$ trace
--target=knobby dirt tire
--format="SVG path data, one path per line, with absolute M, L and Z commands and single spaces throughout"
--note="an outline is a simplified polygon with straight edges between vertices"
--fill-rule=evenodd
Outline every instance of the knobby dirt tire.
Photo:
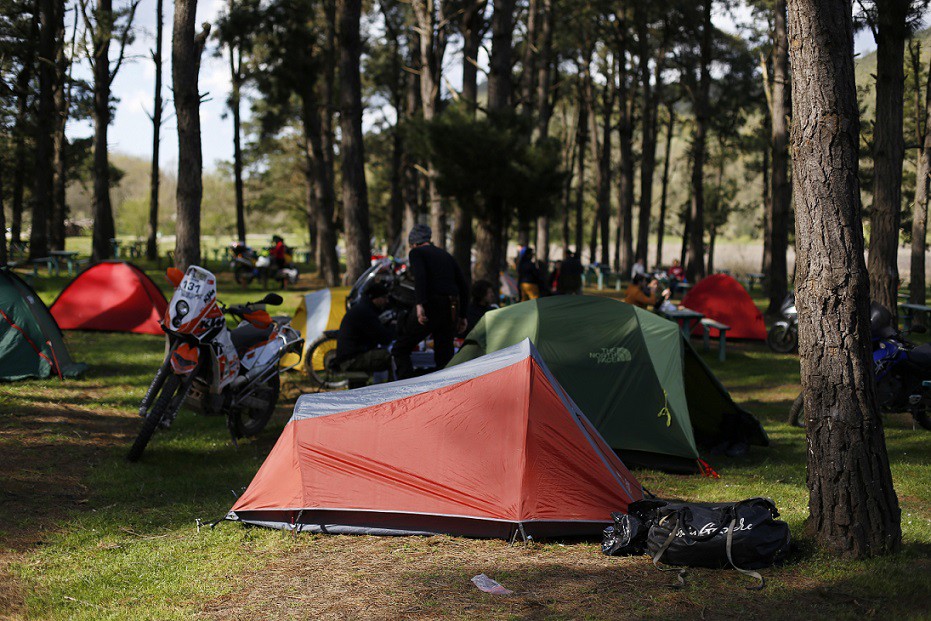
M 181 385 L 181 378 L 173 373 L 165 379 L 160 395 L 145 417 L 138 435 L 128 453 L 127 459 L 132 462 L 138 461 L 141 457 L 155 430 L 164 417 L 168 414 L 172 399 Z
M 789 416 L 787 421 L 789 425 L 804 428 L 807 422 L 804 415 L 804 404 L 803 393 L 800 393 L 793 402 L 792 407 L 791 405 Z
M 305 366 L 312 384 L 318 388 L 333 389 L 344 387 L 348 385 L 348 380 L 340 374 L 331 372 L 327 367 L 333 355 L 335 357 L 337 338 L 322 336 L 309 346 L 305 360 Z
M 272 393 L 268 397 L 269 404 L 264 410 L 256 412 L 252 416 L 252 410 L 247 410 L 249 417 L 244 417 L 244 408 L 239 408 L 233 413 L 235 429 L 239 437 L 254 437 L 264 429 L 274 412 L 278 399 L 280 391 L 280 377 L 276 372 L 262 387 L 264 391 Z

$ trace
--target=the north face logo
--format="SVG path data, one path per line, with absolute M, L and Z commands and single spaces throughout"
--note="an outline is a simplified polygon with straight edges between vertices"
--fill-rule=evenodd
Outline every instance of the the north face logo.
M 631 353 L 626 348 L 620 347 L 614 347 L 612 348 L 602 348 L 600 352 L 593 352 L 589 353 L 589 357 L 596 360 L 598 364 L 611 364 L 632 361 Z

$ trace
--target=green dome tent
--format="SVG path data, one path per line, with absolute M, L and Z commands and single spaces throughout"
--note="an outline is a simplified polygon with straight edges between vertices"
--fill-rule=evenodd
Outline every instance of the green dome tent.
M 10 269 L 3 266 L 0 270 L 0 381 L 12 381 L 31 377 L 46 378 L 53 374 L 63 377 L 74 377 L 86 370 L 86 365 L 73 362 L 64 344 L 61 331 L 48 309 L 33 289 Z
M 698 447 L 730 446 L 739 443 L 767 445 L 769 440 L 760 424 L 751 414 L 738 406 L 681 334 L 677 325 L 656 315 L 620 301 L 594 296 L 555 296 L 525 302 L 487 313 L 471 332 L 450 365 L 459 364 L 530 338 L 553 374 L 614 450 L 618 451 L 625 463 L 676 471 L 695 471 L 698 467 Z

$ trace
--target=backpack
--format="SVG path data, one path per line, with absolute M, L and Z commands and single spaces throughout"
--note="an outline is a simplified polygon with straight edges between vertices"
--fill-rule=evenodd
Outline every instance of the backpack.
M 658 569 L 669 571 L 659 566 L 660 561 L 666 564 L 686 567 L 733 568 L 760 581 L 758 586 L 748 588 L 761 589 L 765 584 L 763 577 L 753 570 L 770 566 L 784 559 L 790 548 L 791 537 L 788 525 L 777 518 L 779 514 L 772 500 L 764 498 L 751 498 L 735 503 L 692 503 L 649 500 L 632 503 L 627 514 L 614 513 L 615 525 L 606 529 L 602 547 L 604 554 L 624 554 L 649 553 Z M 684 585 L 685 569 L 679 572 L 679 586 Z

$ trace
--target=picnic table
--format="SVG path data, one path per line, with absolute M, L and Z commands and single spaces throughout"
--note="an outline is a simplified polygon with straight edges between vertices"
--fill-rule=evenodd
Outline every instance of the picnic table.
M 918 313 L 926 314 L 931 313 L 931 306 L 909 303 L 899 304 L 899 308 L 903 310 L 903 325 L 906 330 L 910 329 L 914 315 Z
M 79 252 L 73 251 L 54 250 L 49 252 L 50 258 L 52 260 L 54 271 L 56 276 L 59 277 L 62 263 L 67 264 L 68 273 L 69 277 L 74 276 L 75 266 L 80 263 L 77 258 Z
M 675 310 L 661 311 L 661 314 L 668 319 L 677 322 L 685 338 L 689 338 L 695 326 L 704 318 L 704 314 L 684 307 L 681 307 Z
M 703 330 L 703 336 L 704 346 L 706 350 L 710 350 L 710 332 L 712 328 L 718 330 L 719 349 L 718 354 L 719 361 L 724 362 L 726 358 L 726 333 L 731 327 L 727 325 L 709 318 L 705 318 L 700 320 Z
M 748 289 L 751 293 L 753 291 L 755 283 L 759 283 L 762 285 L 766 276 L 765 274 L 761 273 L 747 273 Z
M 674 294 L 680 294 L 683 299 L 688 292 L 694 285 L 688 282 L 678 282 L 675 286 Z

